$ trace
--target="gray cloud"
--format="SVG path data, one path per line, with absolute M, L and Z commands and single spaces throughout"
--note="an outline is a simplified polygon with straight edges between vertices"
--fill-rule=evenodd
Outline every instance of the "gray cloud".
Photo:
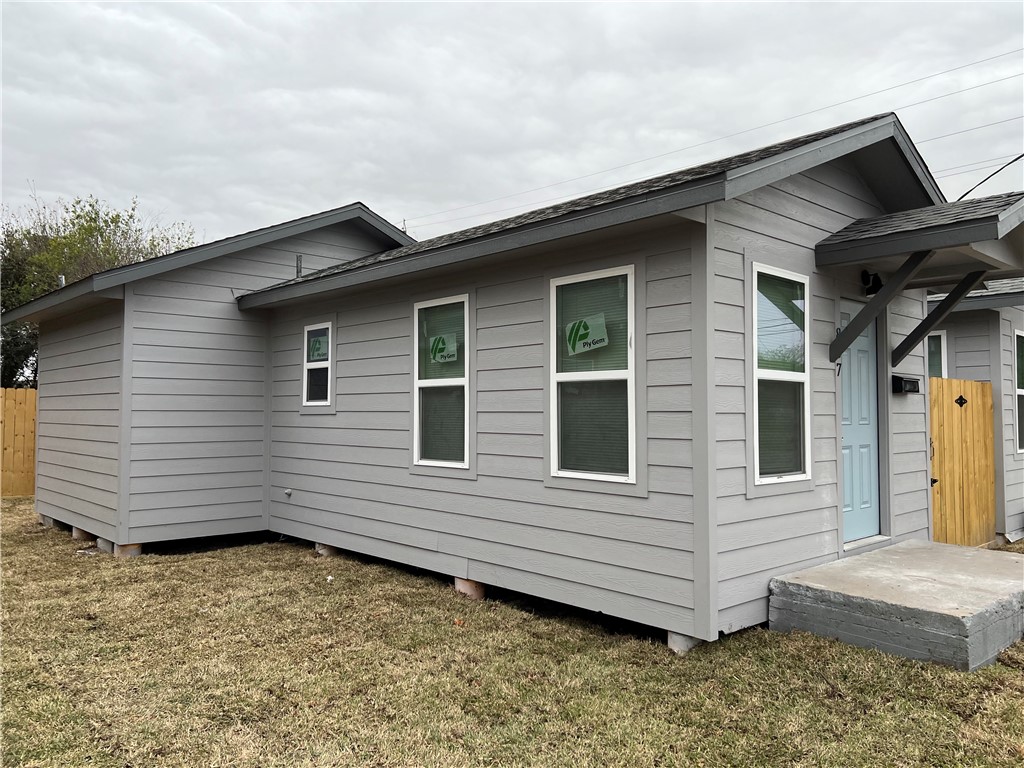
M 42 198 L 94 194 L 120 207 L 137 195 L 146 211 L 193 224 L 204 239 L 218 238 L 360 199 L 422 239 L 550 200 L 666 171 L 1021 72 L 1020 53 L 742 136 L 533 193 L 424 219 L 416 217 L 510 194 L 674 150 L 1024 46 L 1024 10 L 1020 3 L 929 4 L 528 4 L 5 4 L 3 15 L 3 194 L 7 205 L 24 204 L 32 182 Z M 904 124 L 917 141 L 1022 114 L 1022 80 L 1017 78 L 900 111 Z M 1017 121 L 920 145 L 933 171 L 1022 151 L 1024 125 Z M 1024 187 L 1020 163 L 981 188 L 977 194 Z M 941 178 L 947 196 L 956 197 L 990 170 Z

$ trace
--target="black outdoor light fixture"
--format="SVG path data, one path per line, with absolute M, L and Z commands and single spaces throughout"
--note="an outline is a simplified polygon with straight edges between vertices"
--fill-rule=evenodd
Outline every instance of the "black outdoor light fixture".
M 865 291 L 865 295 L 874 295 L 884 286 L 878 273 L 872 273 L 865 270 L 861 274 L 861 281 Z

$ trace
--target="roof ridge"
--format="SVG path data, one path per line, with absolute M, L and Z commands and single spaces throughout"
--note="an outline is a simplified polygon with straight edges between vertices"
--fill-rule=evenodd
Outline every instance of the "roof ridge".
M 260 293 L 287 285 L 315 280 L 362 266 L 431 250 L 436 247 L 468 241 L 504 230 L 608 202 L 619 200 L 711 176 L 827 138 L 880 120 L 891 119 L 899 123 L 896 113 L 889 111 L 830 127 L 716 159 L 570 199 L 559 203 L 530 210 L 511 216 L 426 239 L 413 244 L 383 251 L 340 264 L 330 266 L 250 293 Z

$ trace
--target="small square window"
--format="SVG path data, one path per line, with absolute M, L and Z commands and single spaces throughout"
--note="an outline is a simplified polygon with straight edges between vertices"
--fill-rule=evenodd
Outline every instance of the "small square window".
M 331 337 L 331 323 L 304 327 L 303 397 L 302 405 L 329 405 L 331 401 L 331 362 L 332 358 Z

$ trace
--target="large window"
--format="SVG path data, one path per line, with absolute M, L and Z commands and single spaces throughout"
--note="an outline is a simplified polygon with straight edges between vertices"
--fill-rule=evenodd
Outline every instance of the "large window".
M 926 341 L 927 363 L 929 377 L 948 377 L 946 342 L 946 331 L 937 331 L 927 336 Z
M 468 383 L 467 334 L 468 296 L 458 296 L 415 304 L 415 345 L 414 442 L 415 464 L 468 468 Z
M 755 265 L 753 272 L 754 290 L 753 347 L 755 379 L 754 405 L 755 477 L 758 483 L 782 482 L 807 478 L 810 474 L 809 346 L 807 333 L 808 283 L 806 276 Z
M 325 323 L 316 325 L 306 326 L 304 330 L 303 405 L 329 405 L 331 401 L 331 361 L 332 357 L 331 324 Z
M 1018 452 L 1024 453 L 1024 331 L 1015 331 L 1015 364 L 1014 368 L 1016 403 L 1015 413 L 1016 417 L 1016 446 Z
M 586 478 L 635 483 L 635 419 L 633 325 L 634 320 L 633 271 L 631 266 L 555 279 L 551 283 L 551 472 L 553 476 Z

